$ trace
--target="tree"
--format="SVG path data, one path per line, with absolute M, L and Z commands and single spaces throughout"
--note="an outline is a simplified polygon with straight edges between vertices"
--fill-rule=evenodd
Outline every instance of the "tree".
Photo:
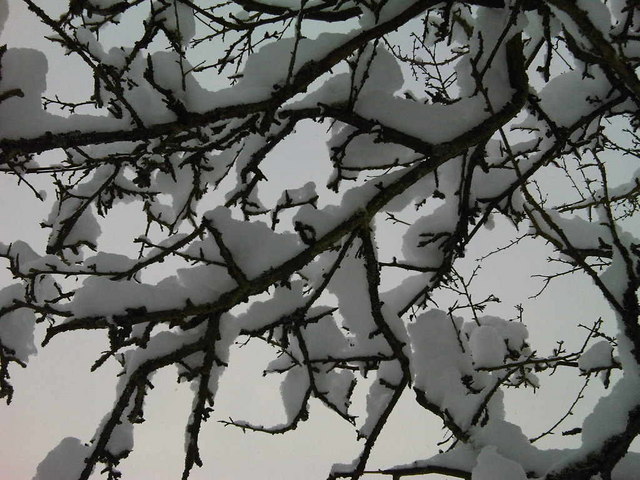
M 201 463 L 198 437 L 204 422 L 212 415 L 219 378 L 228 365 L 230 348 L 239 342 L 265 343 L 275 353 L 264 374 L 279 375 L 287 422 L 272 428 L 229 419 L 230 426 L 273 433 L 285 433 L 307 419 L 312 398 L 357 428 L 363 451 L 353 464 L 333 467 L 330 478 L 359 478 L 366 474 L 369 455 L 402 395 L 412 394 L 425 415 L 439 416 L 449 436 L 439 453 L 411 464 L 376 470 L 391 478 L 438 473 L 463 479 L 634 479 L 637 456 L 627 450 L 640 431 L 640 329 L 639 325 L 640 241 L 635 235 L 640 177 L 627 166 L 638 159 L 640 13 L 634 0 L 481 0 L 439 2 L 431 0 L 237 0 L 216 5 L 200 0 L 71 0 L 65 12 L 49 11 L 35 0 L 21 0 L 31 14 L 51 30 L 45 41 L 82 60 L 90 96 L 81 99 L 74 91 L 46 92 L 47 56 L 35 50 L 1 47 L 0 170 L 46 202 L 33 180 L 48 174 L 56 196 L 43 227 L 49 229 L 46 247 L 18 241 L 0 247 L 15 282 L 0 291 L 0 395 L 10 404 L 13 392 L 9 374 L 33 355 L 36 322 L 47 328 L 42 344 L 80 330 L 102 330 L 110 343 L 91 369 L 116 361 L 122 364 L 114 403 L 88 445 L 68 438 L 43 462 L 36 478 L 45 479 L 52 457 L 76 458 L 69 471 L 86 480 L 100 463 L 109 479 L 121 478 L 116 466 L 133 450 L 133 426 L 142 421 L 153 374 L 172 365 L 178 368 L 178 380 L 192 384 L 194 404 L 186 428 L 184 479 Z M 555 252 L 544 278 L 544 288 L 568 276 L 588 276 L 611 312 L 587 328 L 580 348 L 568 350 L 562 341 L 545 355 L 529 344 L 524 314 L 511 320 L 489 315 L 500 294 L 477 297 L 474 292 L 477 269 L 464 270 L 469 247 L 496 223 L 511 224 L 511 240 L 490 254 L 509 256 L 511 246 L 531 240 L 549 244 Z M 576 449 L 542 450 L 503 414 L 507 389 L 544 387 L 546 375 L 564 368 L 587 381 L 598 375 L 609 390 L 572 434 L 581 433 L 581 445 Z M 266 169 L 298 126 L 311 122 L 329 132 L 330 177 L 285 188 Z M 118 254 L 106 248 L 100 225 L 121 205 L 144 216 L 146 227 Z M 355 388 L 367 375 L 372 376 L 365 413 L 359 420 L 349 408 Z M 559 429 L 582 395 L 572 406 L 545 435 Z M 0 25 L 6 20 L 8 2 L 0 2 Z M 393 236 L 393 247 L 384 247 L 383 236 Z M 265 201 L 265 193 L 277 190 L 276 200 Z

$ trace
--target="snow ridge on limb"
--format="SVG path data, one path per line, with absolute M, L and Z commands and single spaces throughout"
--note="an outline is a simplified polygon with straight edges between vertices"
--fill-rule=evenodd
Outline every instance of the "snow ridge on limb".
M 425 147 L 436 152 L 426 161 L 414 167 L 407 168 L 407 172 L 401 175 L 391 176 L 384 189 L 374 188 L 367 184 L 364 189 L 354 189 L 354 194 L 361 198 L 361 205 L 354 213 L 352 205 L 347 204 L 342 215 L 333 215 L 342 222 L 334 226 L 329 223 L 317 227 L 322 235 L 310 246 L 297 255 L 253 278 L 250 284 L 237 287 L 221 296 L 220 300 L 211 304 L 189 305 L 183 308 L 142 312 L 129 315 L 127 319 L 128 323 L 134 324 L 146 321 L 150 318 L 171 320 L 182 317 L 226 311 L 241 298 L 258 293 L 275 282 L 287 278 L 297 270 L 304 267 L 320 253 L 333 247 L 335 242 L 362 225 L 366 225 L 390 201 L 424 176 L 434 171 L 445 162 L 474 144 L 491 135 L 500 126 L 518 113 L 524 101 L 524 92 L 526 84 L 517 84 L 512 101 L 495 115 L 468 132 L 463 133 L 459 138 L 443 143 Z M 49 330 L 48 338 L 60 332 L 86 327 L 88 321 L 95 328 L 107 328 L 107 322 L 94 318 L 77 318 L 56 326 Z M 511 48 L 517 52 L 520 46 L 517 40 L 512 40 Z M 326 233 L 319 229 L 328 229 Z M 523 76 L 519 81 L 526 80 Z

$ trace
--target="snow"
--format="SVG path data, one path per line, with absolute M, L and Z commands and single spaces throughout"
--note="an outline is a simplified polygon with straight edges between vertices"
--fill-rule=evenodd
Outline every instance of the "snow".
M 474 361 L 474 365 L 478 368 L 487 367 L 492 367 L 502 365 L 507 352 L 506 346 L 502 338 L 493 326 L 480 326 L 472 331 L 469 343 Z
M 618 248 L 614 248 L 610 264 L 603 272 L 600 276 L 600 279 L 611 293 L 619 304 L 624 304 L 624 297 L 626 292 L 629 287 L 629 281 L 626 263 Z M 623 325 L 619 325 L 620 330 L 622 331 L 624 327 Z
M 580 357 L 578 361 L 578 365 L 581 370 L 587 373 L 594 370 L 611 367 L 613 358 L 613 348 L 609 342 L 605 340 L 601 340 L 590 346 Z
M 365 118 L 375 121 L 383 126 L 402 132 L 431 144 L 438 144 L 448 142 L 477 125 L 489 116 L 484 99 L 478 96 L 462 99 L 452 105 L 432 104 L 425 105 L 408 99 L 388 96 L 381 96 L 377 92 L 361 94 L 356 107 L 356 112 Z M 498 103 L 497 108 L 502 107 Z
M 177 274 L 165 278 L 155 284 L 140 283 L 134 279 L 115 281 L 107 277 L 92 277 L 86 278 L 69 305 L 69 310 L 77 317 L 125 315 L 128 310 L 136 309 L 157 310 L 168 310 L 184 307 L 187 302 L 196 303 L 207 303 L 215 301 L 221 294 L 235 287 L 235 283 L 221 267 L 199 266 L 176 270 Z
M 624 432 L 627 427 L 628 419 L 631 412 L 640 408 L 637 392 L 640 391 L 640 379 L 635 375 L 625 372 L 620 380 L 614 385 L 610 394 L 599 399 L 593 410 L 585 419 L 582 426 L 582 442 L 581 447 L 553 465 L 553 470 L 559 470 L 564 466 L 581 460 L 600 449 L 609 439 Z
M 462 378 L 466 376 L 473 377 L 475 373 L 473 369 L 471 358 L 461 347 L 461 340 L 458 334 L 463 322 L 462 318 L 449 316 L 441 310 L 431 310 L 418 316 L 414 322 L 408 325 L 408 331 L 411 344 L 411 361 L 410 365 L 415 387 L 427 393 L 431 402 L 444 409 L 448 410 L 453 418 L 464 424 L 474 412 L 474 402 L 469 400 L 473 397 L 463 383 Z M 477 379 L 482 381 L 482 376 Z
M 640 469 L 640 455 L 636 452 L 628 452 L 615 467 L 612 472 L 612 480 L 633 480 L 637 475 L 637 473 Z
M 343 319 L 343 325 L 355 340 L 355 351 L 362 353 L 380 352 L 390 354 L 390 349 L 382 334 L 370 335 L 378 330 L 371 314 L 372 310 L 370 298 L 368 292 L 368 284 L 366 270 L 363 259 L 357 257 L 354 247 L 344 259 L 341 267 L 334 275 L 328 287 L 329 292 L 337 296 L 340 314 Z
M 52 450 L 51 450 L 38 466 L 37 471 L 32 480 L 68 480 L 72 478 L 78 478 L 84 467 L 84 459 L 89 452 L 89 448 L 78 439 L 73 437 L 66 437 Z
M 383 413 L 384 413 L 394 393 L 386 384 L 397 385 L 401 382 L 402 372 L 399 362 L 395 361 L 383 362 L 376 373 L 375 381 L 371 385 L 366 400 L 366 416 L 363 424 L 358 429 L 359 436 L 364 438 L 369 437 Z
M 322 33 L 313 39 L 301 38 L 297 44 L 295 60 L 291 58 L 294 50 L 295 38 L 284 38 L 277 42 L 267 44 L 261 48 L 254 54 L 250 56 L 243 71 L 243 76 L 238 85 L 238 89 L 259 89 L 271 93 L 275 89 L 282 87 L 292 61 L 293 61 L 293 77 L 307 63 L 321 58 L 340 45 L 348 38 L 348 34 L 332 33 Z
M 178 37 L 183 45 L 188 44 L 195 34 L 195 19 L 193 11 L 190 7 L 179 2 L 173 2 L 168 8 L 164 8 L 160 14 L 156 16 L 156 20 L 159 20 L 167 30 L 174 32 Z M 153 9 L 157 11 L 161 4 L 156 2 Z
M 127 419 L 123 419 L 114 429 L 109 438 L 106 449 L 109 452 L 116 458 L 124 456 L 133 449 L 134 443 L 133 430 L 134 426 Z
M 594 66 L 589 69 L 590 75 L 585 78 L 582 72 L 576 70 L 564 73 L 555 77 L 536 94 L 540 99 L 540 106 L 558 126 L 570 126 L 593 109 L 593 101 L 597 99 L 601 101 L 607 98 L 610 87 L 605 75 L 598 67 Z
M 301 251 L 303 246 L 297 235 L 289 232 L 285 233 L 277 233 L 270 229 L 267 224 L 261 221 L 246 222 L 233 219 L 230 210 L 224 207 L 220 207 L 208 212 L 204 216 L 215 228 L 219 230 L 226 246 L 230 251 L 235 261 L 249 279 L 253 278 L 279 265 Z M 255 249 L 255 245 L 260 245 L 259 249 Z
M 85 280 L 82 287 L 78 289 L 69 307 L 70 311 L 77 317 L 106 316 L 125 314 L 128 309 L 145 308 L 163 308 L 168 309 L 179 305 L 176 293 L 177 282 L 174 278 L 160 282 L 157 286 L 143 285 L 133 281 L 115 282 L 103 277 L 90 277 Z
M 562 450 L 554 449 L 539 449 L 530 442 L 519 426 L 496 417 L 491 418 L 486 426 L 477 429 L 474 433 L 474 443 L 479 446 L 494 446 L 499 454 L 521 465 L 526 472 L 547 472 L 552 465 L 571 455 L 572 451 L 567 449 Z
M 337 407 L 338 411 L 344 415 L 348 415 L 349 407 L 351 402 L 349 398 L 356 379 L 355 374 L 348 370 L 342 370 L 338 371 L 332 370 L 330 365 L 320 367 L 320 372 L 314 376 L 314 381 L 317 389 L 325 395 L 328 401 Z
M 88 268 L 98 271 L 115 272 L 124 272 L 132 268 L 136 264 L 136 260 L 121 254 L 117 254 L 104 252 L 100 252 L 95 255 L 87 258 L 84 263 Z
M 332 135 L 327 145 L 330 151 L 335 150 L 340 150 L 347 141 L 344 153 L 340 158 L 340 163 L 333 168 L 339 168 L 362 169 L 368 167 L 374 167 L 387 168 L 395 162 L 400 165 L 416 158 L 416 154 L 412 150 L 397 144 L 382 142 L 375 133 L 365 134 L 361 132 L 354 138 L 348 138 L 353 136 L 355 129 L 347 125 L 335 124 L 332 130 Z M 315 95 L 309 95 L 303 103 L 310 99 L 316 100 Z M 347 172 L 354 177 L 358 175 L 357 171 Z M 316 101 L 327 101 L 323 98 Z
M 297 204 L 312 201 L 313 197 L 317 197 L 316 190 L 316 186 L 314 182 L 308 182 L 300 188 L 284 190 L 280 198 L 277 203 L 277 205 L 286 206 L 293 204 Z
M 248 330 L 259 330 L 274 323 L 280 319 L 291 315 L 298 309 L 304 306 L 307 300 L 303 295 L 303 289 L 304 285 L 302 281 L 293 281 L 289 286 L 275 287 L 271 294 L 269 299 L 265 301 L 255 301 L 244 314 L 239 315 L 237 321 L 240 328 Z
M 328 315 L 313 323 L 307 323 L 302 330 L 302 333 L 311 359 L 330 358 L 338 358 L 349 353 L 351 345 L 349 338 L 342 329 L 340 329 L 336 319 L 332 315 Z M 313 307 L 309 312 L 307 316 L 311 318 L 324 313 L 328 309 L 321 307 Z
M 6 51 L 2 58 L 2 76 L 0 82 L 0 87 L 3 92 L 19 88 L 23 95 L 11 97 L 0 103 L 0 134 L 4 138 L 29 136 L 32 132 L 37 132 L 39 127 L 43 124 L 47 126 L 51 124 L 52 116 L 43 111 L 41 103 L 41 96 L 46 88 L 46 75 L 48 68 L 47 57 L 41 52 L 33 49 L 19 48 L 11 48 Z
M 321 60 L 337 47 L 349 39 L 351 35 L 342 33 L 322 33 L 315 39 L 302 38 L 295 47 L 296 57 L 292 58 L 295 42 L 294 38 L 283 38 L 277 42 L 267 43 L 249 56 L 244 66 L 241 79 L 232 87 L 220 89 L 214 92 L 209 92 L 194 84 L 188 85 L 187 90 L 187 101 L 194 111 L 203 113 L 213 109 L 232 105 L 256 103 L 270 99 L 273 93 L 283 87 L 291 79 L 287 78 L 291 65 L 291 71 L 293 78 L 305 65 Z M 186 81 L 193 81 L 191 75 L 187 75 Z
M 469 343 L 476 368 L 496 366 L 504 363 L 504 360 L 509 352 L 523 352 L 528 334 L 526 326 L 522 323 L 506 320 L 493 316 L 483 316 L 478 318 L 476 322 L 466 322 L 462 329 L 463 335 L 469 338 Z
M 419 468 L 425 466 L 439 466 L 466 471 L 471 471 L 475 465 L 477 460 L 477 452 L 474 447 L 468 444 L 463 443 L 450 450 L 445 451 L 424 460 L 418 460 L 409 464 L 401 464 L 396 466 L 396 468 L 413 467 Z
M 287 419 L 287 424 L 292 422 L 296 416 L 303 407 L 310 384 L 308 375 L 305 369 L 299 367 L 289 370 L 285 375 L 285 377 L 280 386 L 280 390 Z
M 397 59 L 389 52 L 385 48 L 379 47 L 374 50 L 370 45 L 364 51 L 362 55 L 357 57 L 358 61 L 357 65 L 353 74 L 353 82 L 360 94 L 367 93 L 382 95 L 387 94 L 393 94 L 402 88 L 404 84 L 404 76 Z
M 122 377 L 121 384 L 143 364 L 148 360 L 161 357 L 170 353 L 188 344 L 199 340 L 202 333 L 202 329 L 195 329 L 195 331 L 190 331 L 184 332 L 178 329 L 166 330 L 151 336 L 145 348 L 140 348 L 132 350 L 126 352 L 125 356 L 126 370 L 127 376 Z
M 576 5 L 582 11 L 586 12 L 590 22 L 602 33 L 604 38 L 608 40 L 612 22 L 611 13 L 607 5 L 601 2 L 596 2 L 589 0 L 577 0 Z
M 526 480 L 527 476 L 525 472 L 519 464 L 502 456 L 497 452 L 497 448 L 493 446 L 486 446 L 481 452 L 478 457 L 477 463 L 472 472 L 471 480 Z
M 36 353 L 34 342 L 35 315 L 32 310 L 25 308 L 20 308 L 3 314 L 0 319 L 0 343 L 6 348 L 13 350 L 16 358 L 25 363 L 28 361 L 28 357 Z M 11 308 L 15 301 L 25 301 L 25 287 L 19 283 L 15 283 L 0 290 L 0 312 L 6 308 Z
M 100 43 L 93 32 L 89 28 L 83 27 L 79 27 L 75 32 L 75 36 L 78 41 L 81 45 L 85 46 L 91 55 L 96 58 L 101 59 L 106 55 Z
M 426 232 L 431 232 L 435 233 L 452 231 L 455 227 L 458 217 L 457 205 L 452 202 L 446 202 L 436 208 L 430 215 L 422 216 L 414 222 L 404 235 L 402 249 L 402 253 L 406 261 L 415 265 L 427 267 L 437 265 L 444 255 L 442 248 L 442 239 L 429 243 L 430 237 L 422 235 Z
M 10 97 L 0 103 L 0 135 L 4 138 L 26 138 L 41 135 L 46 132 L 57 133 L 76 129 L 86 131 L 96 128 L 105 131 L 113 131 L 124 126 L 122 122 L 113 118 L 91 115 L 72 115 L 67 118 L 53 115 L 43 110 L 41 98 L 47 87 L 46 77 L 49 68 L 47 58 L 44 53 L 34 49 L 26 48 L 8 48 L 2 57 L 2 76 L 0 80 L 0 91 L 4 92 L 19 88 L 23 95 Z M 81 36 L 88 36 L 82 32 Z

